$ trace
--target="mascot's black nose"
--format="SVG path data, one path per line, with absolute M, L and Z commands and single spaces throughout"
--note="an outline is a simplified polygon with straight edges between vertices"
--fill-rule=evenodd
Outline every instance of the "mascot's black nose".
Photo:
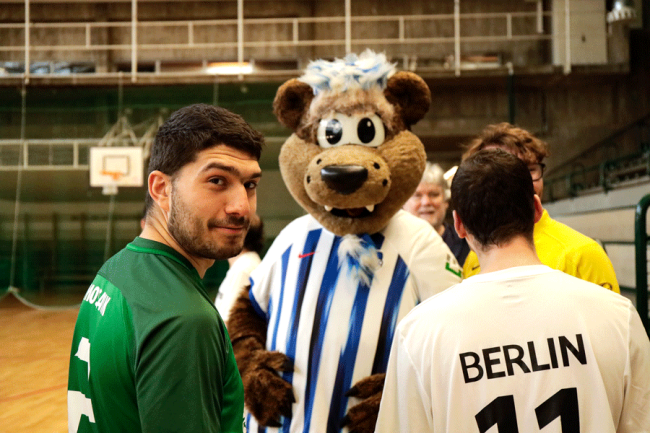
M 366 168 L 356 165 L 330 165 L 321 169 L 321 177 L 328 187 L 337 192 L 344 195 L 351 194 L 361 187 L 368 177 L 368 172 Z

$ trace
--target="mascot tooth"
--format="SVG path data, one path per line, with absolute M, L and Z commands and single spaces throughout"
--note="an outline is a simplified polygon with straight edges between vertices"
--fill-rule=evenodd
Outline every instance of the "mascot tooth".
M 245 390 L 247 431 L 286 432 L 373 432 L 392 340 L 397 322 L 419 303 L 459 281 L 460 268 L 445 243 L 428 223 L 400 209 L 419 184 L 427 157 L 422 144 L 409 128 L 426 114 L 431 100 L 429 88 L 419 76 L 409 72 L 397 72 L 383 55 L 367 51 L 359 56 L 349 55 L 344 59 L 312 61 L 301 78 L 288 80 L 277 91 L 273 110 L 279 121 L 293 132 L 280 149 L 280 171 L 291 195 L 309 214 L 292 221 L 278 236 L 251 277 L 251 286 L 244 290 L 231 310 L 228 327 Z

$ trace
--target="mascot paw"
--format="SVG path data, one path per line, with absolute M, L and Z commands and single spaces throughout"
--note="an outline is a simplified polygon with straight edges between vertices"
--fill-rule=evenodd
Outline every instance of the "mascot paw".
M 278 375 L 276 371 L 289 371 L 293 370 L 293 364 L 287 356 L 279 352 L 271 352 L 263 350 L 253 352 L 249 369 L 242 375 L 246 406 L 260 424 L 272 427 L 280 427 L 279 419 L 281 415 L 287 418 L 291 418 L 291 406 L 295 401 L 292 386 Z
M 347 426 L 351 433 L 370 433 L 374 432 L 381 399 L 385 376 L 383 373 L 373 375 L 365 378 L 356 383 L 346 394 L 349 397 L 355 397 L 361 400 L 359 403 L 351 407 L 342 421 L 341 426 Z

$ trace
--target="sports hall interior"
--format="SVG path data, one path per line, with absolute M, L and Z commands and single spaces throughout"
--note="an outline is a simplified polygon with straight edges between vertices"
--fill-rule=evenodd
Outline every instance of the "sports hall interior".
M 91 147 L 138 148 L 144 167 L 157 128 L 173 110 L 195 103 L 217 104 L 241 115 L 267 138 L 260 164 L 264 174 L 258 190 L 258 212 L 264 221 L 267 247 L 287 223 L 305 213 L 286 190 L 278 166 L 279 149 L 291 131 L 281 126 L 272 113 L 272 101 L 280 84 L 299 76 L 310 60 L 339 58 L 368 49 L 383 53 L 402 70 L 412 71 L 424 78 L 432 93 L 431 110 L 412 130 L 424 144 L 428 159 L 447 170 L 459 164 L 464 146 L 487 125 L 506 121 L 530 131 L 549 144 L 543 204 L 554 218 L 599 241 L 613 262 L 623 295 L 633 300 L 648 328 L 648 262 L 647 209 L 650 204 L 650 0 L 291 0 L 273 1 L 251 0 L 4 0 L 0 2 L 0 432 L 67 432 L 65 397 L 70 343 L 77 307 L 100 265 L 139 234 L 145 194 L 144 186 L 91 187 Z M 204 282 L 213 296 L 229 265 L 223 260 L 209 270 Z

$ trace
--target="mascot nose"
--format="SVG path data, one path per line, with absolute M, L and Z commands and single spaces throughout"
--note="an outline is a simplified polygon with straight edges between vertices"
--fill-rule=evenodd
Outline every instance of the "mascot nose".
M 354 165 L 330 165 L 321 169 L 321 177 L 328 187 L 337 192 L 344 195 L 351 194 L 361 187 L 368 177 L 368 170 L 362 166 Z

